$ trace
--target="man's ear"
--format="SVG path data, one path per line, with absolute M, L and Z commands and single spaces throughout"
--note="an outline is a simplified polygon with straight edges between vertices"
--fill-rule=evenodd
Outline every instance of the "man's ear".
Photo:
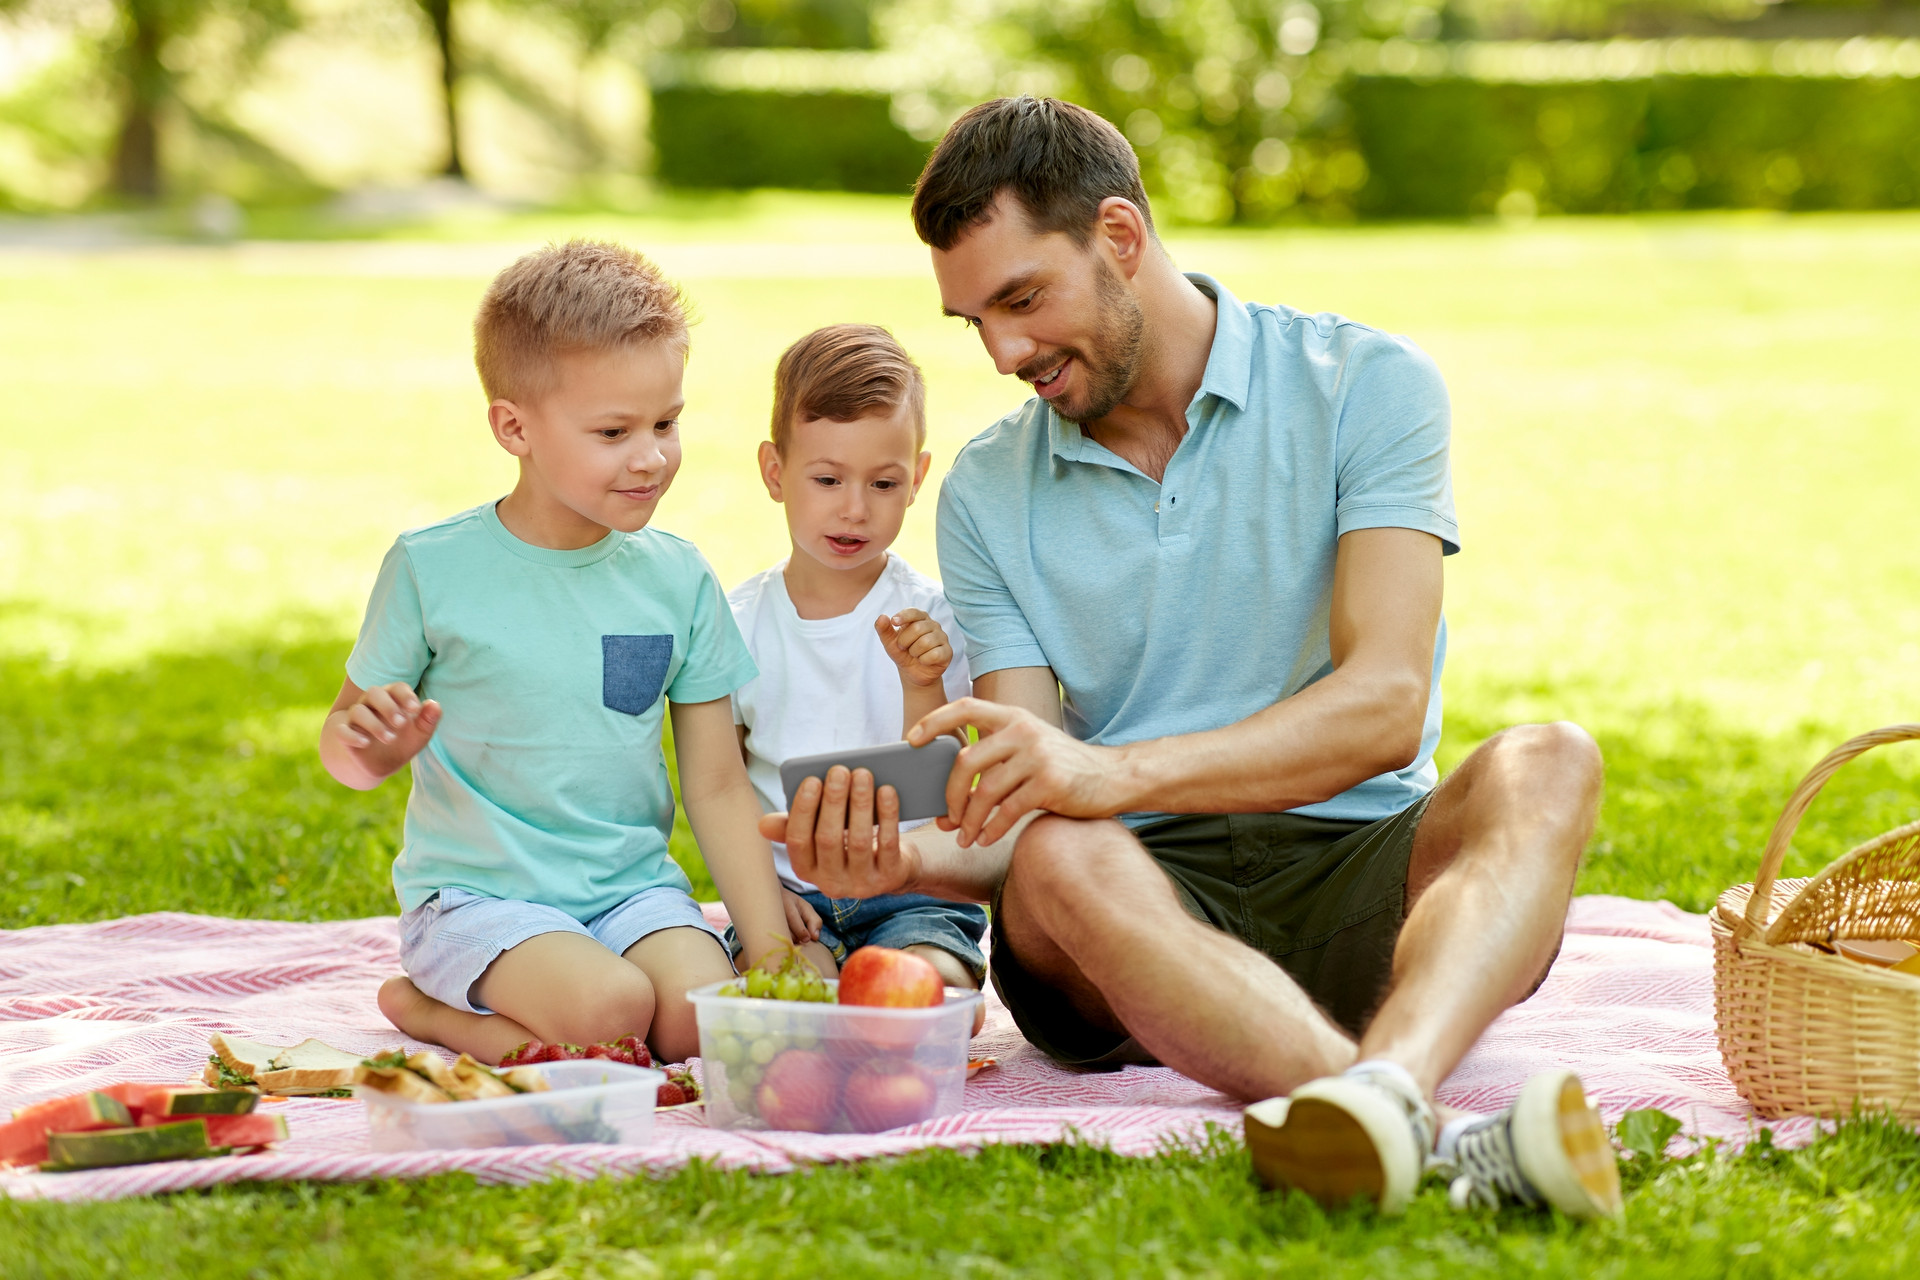
M 510 400 L 496 399 L 489 405 L 488 416 L 491 429 L 500 446 L 515 457 L 526 457 L 531 453 L 531 447 L 526 436 L 526 420 L 522 409 Z
M 932 457 L 931 452 L 923 450 L 918 456 L 915 466 L 909 494 L 908 505 L 912 504 L 925 480 L 929 470 Z
M 784 502 L 782 483 L 782 462 L 777 448 L 771 440 L 763 440 L 759 446 L 758 458 L 761 477 L 771 499 L 777 502 Z
M 1096 220 L 1096 242 L 1104 248 L 1121 274 L 1130 280 L 1138 273 L 1152 247 L 1152 233 L 1143 212 L 1129 200 L 1121 197 L 1108 197 L 1100 204 Z

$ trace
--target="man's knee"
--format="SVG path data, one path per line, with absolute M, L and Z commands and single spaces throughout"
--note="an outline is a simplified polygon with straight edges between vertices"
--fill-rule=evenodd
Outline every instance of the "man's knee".
M 1045 814 L 1030 823 L 1017 840 L 1007 871 L 1007 889 L 1020 897 L 1037 894 L 1045 900 L 1070 905 L 1098 892 L 1101 870 L 1123 852 L 1115 839 L 1132 843 L 1122 826 L 1111 821 L 1090 821 Z
M 1603 757 L 1598 744 L 1584 728 L 1570 720 L 1513 726 L 1494 735 L 1488 745 L 1503 754 L 1530 767 L 1530 771 L 1544 769 L 1578 778 L 1598 780 L 1604 769 Z

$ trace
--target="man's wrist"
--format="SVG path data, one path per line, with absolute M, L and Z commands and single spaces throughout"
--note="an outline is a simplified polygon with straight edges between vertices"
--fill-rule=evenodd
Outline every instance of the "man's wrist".
M 1109 767 L 1103 771 L 1107 791 L 1106 802 L 1101 807 L 1107 810 L 1106 816 L 1139 811 L 1150 807 L 1147 801 L 1151 786 L 1151 762 L 1149 754 L 1152 744 L 1151 740 L 1112 747 L 1101 747 L 1101 752 L 1110 753 Z

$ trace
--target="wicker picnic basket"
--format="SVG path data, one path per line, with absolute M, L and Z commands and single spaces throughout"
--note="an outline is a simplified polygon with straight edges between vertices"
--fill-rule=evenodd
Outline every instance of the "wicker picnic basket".
M 1887 1109 L 1908 1121 L 1920 1120 L 1920 978 L 1832 954 L 1831 943 L 1847 939 L 1906 939 L 1920 944 L 1920 822 L 1910 823 L 1857 846 L 1810 879 L 1776 880 L 1801 816 L 1840 766 L 1874 747 L 1920 738 L 1920 724 L 1901 724 L 1857 736 L 1832 751 L 1801 780 L 1772 831 L 1753 884 L 1737 885 L 1721 894 L 1711 915 L 1717 1036 L 1725 1065 L 1739 1093 L 1765 1118 L 1802 1114 L 1839 1116 L 1859 1108 Z

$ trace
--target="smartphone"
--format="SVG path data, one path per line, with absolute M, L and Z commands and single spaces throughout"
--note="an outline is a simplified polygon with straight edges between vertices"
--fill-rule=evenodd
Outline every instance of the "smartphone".
M 823 779 L 831 766 L 842 765 L 851 770 L 865 768 L 872 773 L 876 787 L 893 786 L 899 798 L 901 821 L 931 818 L 947 812 L 945 793 L 948 778 L 962 746 L 955 737 L 943 734 L 924 747 L 915 747 L 903 740 L 879 746 L 837 751 L 790 759 L 781 766 L 781 781 L 790 812 L 800 783 L 810 777 Z

